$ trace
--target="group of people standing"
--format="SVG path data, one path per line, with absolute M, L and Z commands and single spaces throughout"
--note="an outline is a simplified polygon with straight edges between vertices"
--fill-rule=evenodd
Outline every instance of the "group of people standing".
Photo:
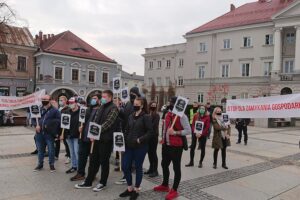
M 65 141 L 66 148 L 68 147 L 71 160 L 71 168 L 66 171 L 66 173 L 77 173 L 69 180 L 74 181 L 84 180 L 83 182 L 75 185 L 76 189 L 85 189 L 92 188 L 93 182 L 101 166 L 101 177 L 99 182 L 92 190 L 98 192 L 106 188 L 110 169 L 110 159 L 113 149 L 113 138 L 114 132 L 124 132 L 125 152 L 119 153 L 117 157 L 121 159 L 123 176 L 117 184 L 127 183 L 127 189 L 119 195 L 122 197 L 129 197 L 133 200 L 138 198 L 144 173 L 150 177 L 154 177 L 158 176 L 158 162 L 157 149 L 159 141 L 159 128 L 160 116 L 157 112 L 157 103 L 153 101 L 147 104 L 146 98 L 142 97 L 137 86 L 130 89 L 130 101 L 125 104 L 122 103 L 118 97 L 114 97 L 112 90 L 104 90 L 101 95 L 96 95 L 92 96 L 86 111 L 84 124 L 79 122 L 79 112 L 81 104 L 74 96 L 68 100 L 64 95 L 59 98 L 58 109 L 51 104 L 51 98 L 48 94 L 42 97 L 41 117 L 36 124 L 36 133 L 35 137 L 38 153 L 38 164 L 35 169 L 36 172 L 43 169 L 44 154 L 46 146 L 48 147 L 49 163 L 51 172 L 55 171 L 54 163 L 56 157 L 58 158 L 60 142 Z M 154 191 L 161 192 L 167 192 L 166 199 L 169 200 L 179 197 L 178 190 L 181 178 L 181 161 L 183 150 L 188 150 L 188 144 L 186 136 L 192 133 L 192 143 L 190 147 L 190 161 L 185 167 L 194 166 L 194 161 L 195 149 L 198 142 L 201 152 L 200 161 L 198 167 L 202 168 L 205 155 L 206 144 L 212 126 L 214 131 L 212 142 L 212 146 L 214 149 L 214 162 L 213 167 L 217 168 L 217 157 L 219 149 L 221 149 L 222 155 L 222 167 L 228 169 L 226 162 L 226 147 L 230 145 L 230 133 L 231 131 L 229 123 L 224 123 L 222 119 L 222 111 L 220 107 L 216 107 L 212 112 L 209 105 L 194 104 L 194 112 L 191 120 L 185 115 L 179 117 L 172 113 L 177 97 L 172 97 L 169 101 L 169 103 L 163 118 L 162 139 L 160 143 L 162 144 L 162 159 L 161 164 L 163 175 L 163 181 L 161 185 L 154 187 Z M 88 138 L 89 124 L 93 122 L 101 125 L 101 129 L 100 140 L 93 140 Z M 70 129 L 61 129 L 60 122 L 62 113 L 71 115 Z M 194 133 L 195 121 L 202 121 L 204 125 L 202 135 Z M 169 186 L 169 179 L 170 173 L 169 169 L 171 162 L 173 165 L 174 175 L 174 179 L 172 187 Z M 150 165 L 146 172 L 143 172 L 143 164 L 147 153 Z M 134 182 L 132 176 L 134 169 L 136 177 Z M 92 141 L 94 145 L 91 153 Z M 86 174 L 86 167 L 88 163 L 88 169 Z

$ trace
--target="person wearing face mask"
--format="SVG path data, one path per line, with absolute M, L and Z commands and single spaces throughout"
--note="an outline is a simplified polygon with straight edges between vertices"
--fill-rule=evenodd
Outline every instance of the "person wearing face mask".
M 59 132 L 60 124 L 60 120 L 61 116 L 59 111 L 50 104 L 51 97 L 48 95 L 44 95 L 42 98 L 42 104 L 43 106 L 41 110 L 41 117 L 38 121 L 36 128 L 36 139 L 38 150 L 38 164 L 34 171 L 39 171 L 43 169 L 44 153 L 44 152 L 46 145 L 48 146 L 49 162 L 50 167 L 50 171 L 53 172 L 55 171 L 54 163 L 55 161 L 54 156 L 55 158 L 54 147 L 54 138 L 57 137 L 57 133 Z
M 125 104 L 124 109 L 120 110 L 120 111 L 119 115 L 122 120 L 122 132 L 124 133 L 126 125 L 127 125 L 128 119 L 130 115 L 134 112 L 134 100 L 139 97 L 141 97 L 141 95 L 138 87 L 132 87 L 130 90 L 130 101 L 129 101 Z M 114 183 L 118 185 L 126 184 L 126 182 L 125 175 L 118 181 Z
M 226 148 L 231 145 L 230 144 L 230 133 L 231 129 L 229 124 L 222 121 L 222 111 L 220 107 L 216 107 L 213 112 L 212 119 L 213 117 L 213 122 L 212 120 L 213 125 L 214 133 L 212 141 L 212 148 L 214 149 L 213 160 L 214 160 L 213 167 L 215 170 L 217 167 L 217 162 L 218 152 L 220 148 L 221 150 L 222 162 L 222 166 L 224 169 L 228 169 L 227 165 L 226 164 Z
M 201 154 L 200 161 L 198 167 L 201 168 L 203 167 L 202 163 L 204 159 L 205 155 L 206 142 L 207 140 L 208 132 L 210 125 L 210 117 L 205 106 L 204 105 L 200 105 L 198 111 L 194 116 L 192 124 L 192 142 L 190 152 L 190 163 L 185 166 L 188 167 L 194 166 L 194 158 L 196 145 L 198 138 L 200 144 Z M 198 134 L 194 133 L 195 123 L 197 121 L 202 121 L 204 124 L 203 130 L 201 135 L 196 135 Z
M 69 131 L 65 135 L 66 140 L 70 150 L 71 160 L 71 168 L 65 172 L 68 174 L 77 171 L 78 163 L 78 149 L 79 127 L 79 108 L 76 101 L 74 97 L 73 97 L 69 99 L 69 105 L 71 118 L 70 123 L 70 127 Z
M 169 110 L 165 117 L 165 125 L 163 133 L 162 156 L 162 161 L 161 163 L 163 171 L 163 182 L 161 185 L 154 187 L 154 191 L 161 192 L 169 192 L 164 199 L 171 200 L 176 198 L 180 195 L 177 191 L 179 186 L 181 178 L 181 160 L 184 147 L 184 137 L 191 133 L 191 129 L 188 118 L 185 114 L 181 117 L 176 117 L 176 115 L 172 113 L 177 97 L 172 97 L 170 100 Z M 174 180 L 173 185 L 171 190 L 169 187 L 169 176 L 170 174 L 169 169 L 169 165 L 173 162 L 174 176 Z M 175 125 L 172 127 L 173 123 Z
M 149 142 L 148 155 L 150 166 L 149 165 L 149 170 L 143 174 L 149 174 L 149 177 L 154 177 L 158 176 L 158 169 L 157 171 L 158 166 L 157 147 L 158 143 L 159 131 L 159 125 L 160 117 L 158 113 L 157 112 L 157 104 L 155 101 L 151 101 L 149 105 L 150 115 L 153 127 L 154 134 L 152 138 L 150 138 Z
M 59 107 L 58 110 L 62 113 L 68 114 L 70 113 L 70 109 L 67 104 L 68 101 L 66 96 L 61 96 L 59 97 L 58 106 Z M 69 164 L 70 162 L 70 152 L 69 147 L 67 143 L 65 138 L 64 137 L 63 141 L 65 148 L 66 152 L 65 157 L 66 157 L 65 164 Z M 61 142 L 59 138 L 56 138 L 55 143 L 55 159 L 58 160 L 60 151 L 60 144 Z M 69 131 L 67 130 L 65 130 L 65 133 Z M 61 130 L 60 133 L 58 134 L 61 134 Z
M 130 197 L 130 200 L 134 200 L 138 198 L 143 175 L 143 164 L 148 148 L 149 139 L 153 137 L 153 126 L 151 121 L 151 117 L 147 113 L 147 103 L 145 98 L 140 97 L 135 99 L 134 104 L 134 113 L 130 115 L 127 124 L 125 134 L 125 152 L 122 161 L 122 168 L 125 175 L 126 180 L 128 187 L 124 192 L 120 194 L 120 197 Z M 135 185 L 133 188 L 132 173 L 131 167 L 133 162 L 135 163 L 136 173 L 136 178 Z
M 79 138 L 78 161 L 78 163 L 77 174 L 69 180 L 74 181 L 84 180 L 85 178 L 85 170 L 89 154 L 90 154 L 91 143 L 89 138 L 87 138 L 89 125 L 90 122 L 93 122 L 100 105 L 101 94 L 97 94 L 92 96 L 90 102 L 90 106 L 87 108 L 85 117 L 85 121 L 82 127 L 79 127 L 79 132 L 83 133 L 81 138 Z
M 94 192 L 99 192 L 106 188 L 107 181 L 109 174 L 110 164 L 109 162 L 113 147 L 113 134 L 117 128 L 117 120 L 119 113 L 117 106 L 113 102 L 113 92 L 110 90 L 105 90 L 102 94 L 101 103 L 101 107 L 97 111 L 95 117 L 94 122 L 101 125 L 101 129 L 100 140 L 94 140 L 94 146 L 92 154 L 91 154 L 89 162 L 88 175 L 82 184 L 75 185 L 75 188 L 79 189 L 86 188 L 91 188 L 96 175 L 101 165 L 101 177 L 99 183 L 93 189 Z

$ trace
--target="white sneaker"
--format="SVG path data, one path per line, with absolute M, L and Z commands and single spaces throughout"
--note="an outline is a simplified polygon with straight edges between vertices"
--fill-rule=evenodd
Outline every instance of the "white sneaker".
M 98 192 L 106 188 L 106 186 L 100 183 L 96 185 L 97 186 L 93 188 L 94 193 L 95 192 Z
M 65 161 L 65 164 L 69 164 L 70 162 L 70 158 L 68 156 Z
M 87 189 L 92 188 L 92 185 L 88 185 L 84 182 L 80 183 L 82 184 L 76 184 L 75 187 L 77 189 Z
M 126 184 L 126 179 L 124 178 L 120 179 L 119 181 L 115 182 L 115 184 L 120 185 Z

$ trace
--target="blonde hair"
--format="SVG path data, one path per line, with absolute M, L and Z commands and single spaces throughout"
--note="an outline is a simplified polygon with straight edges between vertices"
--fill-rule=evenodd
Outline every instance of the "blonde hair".
M 59 99 L 62 99 L 66 101 L 67 103 L 68 100 L 66 96 L 60 96 Z
M 214 119 L 216 119 L 216 113 L 219 111 L 223 112 L 221 111 L 223 110 L 219 107 L 215 107 L 213 112 L 212 117 Z

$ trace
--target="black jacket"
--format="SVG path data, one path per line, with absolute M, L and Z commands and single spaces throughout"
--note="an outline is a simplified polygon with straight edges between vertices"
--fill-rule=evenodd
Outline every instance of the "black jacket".
M 134 108 L 133 103 L 131 103 L 130 101 L 126 103 L 123 109 L 120 109 L 120 113 L 119 116 L 122 122 L 121 122 L 122 124 L 123 132 L 125 132 L 125 128 L 127 125 L 128 119 L 130 115 L 134 112 Z
M 128 122 L 126 127 L 125 136 L 125 143 L 126 147 L 131 148 L 138 148 L 144 145 L 147 145 L 150 138 L 153 137 L 153 127 L 150 115 L 148 115 L 143 112 L 138 116 L 136 118 L 135 113 L 134 113 L 129 116 Z M 140 144 L 136 143 L 138 138 L 140 140 Z
M 250 119 L 248 118 L 237 118 L 236 120 L 236 124 L 235 128 L 239 129 L 245 127 L 249 125 L 250 121 Z
M 154 135 L 156 137 L 160 136 L 159 135 L 159 124 L 160 118 L 159 114 L 154 114 L 156 115 L 151 116 L 153 115 L 150 115 L 153 127 Z
M 94 122 L 100 125 L 102 125 L 107 121 L 111 119 L 108 119 L 108 116 L 110 112 L 114 112 L 116 113 L 116 117 L 114 121 L 112 123 L 110 127 L 102 127 L 100 138 L 100 143 L 114 142 L 113 141 L 113 133 L 116 132 L 117 128 L 117 118 L 119 114 L 118 108 L 116 106 L 112 101 L 101 106 L 98 110 L 95 117 Z
M 79 125 L 80 127 L 79 118 L 79 113 L 80 109 L 78 108 L 79 109 L 74 112 L 71 109 L 70 112 L 71 117 L 70 124 L 70 128 L 68 132 L 65 136 L 67 137 L 65 138 L 78 138 L 79 136 Z

